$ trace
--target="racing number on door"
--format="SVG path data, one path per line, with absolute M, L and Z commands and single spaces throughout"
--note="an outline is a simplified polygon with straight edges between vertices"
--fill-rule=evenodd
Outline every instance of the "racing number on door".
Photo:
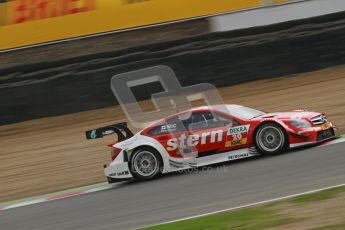
M 242 134 L 240 133 L 236 134 L 232 134 L 232 145 L 235 145 L 242 144 L 243 139 L 242 138 Z
M 243 126 L 232 127 L 228 129 L 226 141 L 225 143 L 225 147 L 232 147 L 247 144 L 247 138 L 249 129 L 249 125 L 241 125 Z

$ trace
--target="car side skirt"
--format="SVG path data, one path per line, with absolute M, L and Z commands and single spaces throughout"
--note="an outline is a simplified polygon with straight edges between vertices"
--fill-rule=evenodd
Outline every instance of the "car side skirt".
M 215 164 L 225 162 L 237 160 L 252 157 L 257 156 L 260 154 L 253 148 L 244 148 L 246 149 L 242 149 L 226 152 L 220 153 L 208 156 L 196 158 L 195 157 L 189 158 L 170 158 L 169 161 L 169 172 L 172 172 L 186 169 L 193 168 L 201 167 Z

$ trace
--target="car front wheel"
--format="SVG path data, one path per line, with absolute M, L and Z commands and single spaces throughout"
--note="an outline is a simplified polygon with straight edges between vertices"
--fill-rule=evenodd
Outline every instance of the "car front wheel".
M 288 140 L 285 130 L 279 125 L 274 123 L 266 123 L 259 127 L 257 131 L 256 130 L 255 141 L 256 146 L 262 154 L 271 155 L 273 155 L 284 152 L 286 149 L 287 144 Z

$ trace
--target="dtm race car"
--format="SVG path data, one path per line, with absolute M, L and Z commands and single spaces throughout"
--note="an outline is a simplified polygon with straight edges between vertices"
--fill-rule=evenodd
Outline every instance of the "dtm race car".
M 188 111 L 181 112 L 157 121 L 134 135 L 128 128 L 126 123 L 120 123 L 92 130 L 86 132 L 87 139 L 95 139 L 111 134 L 117 134 L 119 140 L 114 144 L 110 145 L 112 162 L 108 165 L 104 165 L 104 171 L 109 183 L 128 180 L 132 178 L 146 180 L 154 178 L 161 174 L 245 158 L 261 155 L 273 155 L 281 153 L 291 148 L 321 143 L 331 139 L 335 137 L 334 126 L 322 113 L 297 110 L 290 112 L 266 113 L 250 108 L 238 105 L 220 105 L 194 108 Z

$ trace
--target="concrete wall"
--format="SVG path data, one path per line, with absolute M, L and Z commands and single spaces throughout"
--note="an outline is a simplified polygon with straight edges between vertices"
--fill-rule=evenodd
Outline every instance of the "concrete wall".
M 303 0 L 301 1 L 293 1 L 288 3 L 273 5 L 255 9 L 225 14 L 208 18 L 210 25 L 211 32 L 229 31 L 232 30 L 269 25 L 290 21 L 303 19 L 345 11 L 345 0 Z

